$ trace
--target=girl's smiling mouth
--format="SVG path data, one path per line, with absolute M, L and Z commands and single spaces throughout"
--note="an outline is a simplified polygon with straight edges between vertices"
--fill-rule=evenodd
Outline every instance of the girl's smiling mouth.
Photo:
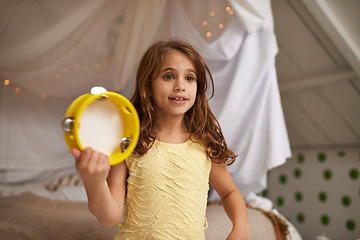
M 177 104 L 184 104 L 190 99 L 180 96 L 177 96 L 173 97 L 169 97 L 169 100 L 174 103 Z
M 180 97 L 177 97 L 173 98 L 169 98 L 170 100 L 177 101 L 185 101 L 189 100 L 186 98 Z

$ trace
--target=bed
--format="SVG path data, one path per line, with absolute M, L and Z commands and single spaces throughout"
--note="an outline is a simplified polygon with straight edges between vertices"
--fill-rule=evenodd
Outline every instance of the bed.
M 69 177 L 56 180 L 46 184 L 30 184 L 19 186 L 0 186 L 0 239 L 30 239 L 28 240 L 57 239 L 113 239 L 118 229 L 118 226 L 108 229 L 99 224 L 97 220 L 88 210 L 85 191 L 81 181 L 74 173 L 70 182 Z M 290 239 L 289 225 L 276 215 L 254 207 L 249 206 L 247 209 L 251 232 L 251 240 L 264 239 L 270 240 L 281 239 Z M 206 240 L 214 240 L 225 239 L 231 228 L 231 223 L 219 202 L 214 202 L 208 204 L 207 211 L 208 228 L 205 230 Z M 293 236 L 291 239 L 301 239 Z

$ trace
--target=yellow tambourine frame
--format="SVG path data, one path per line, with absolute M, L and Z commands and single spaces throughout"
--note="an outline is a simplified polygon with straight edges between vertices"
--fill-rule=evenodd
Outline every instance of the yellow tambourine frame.
M 97 94 L 89 93 L 82 95 L 73 101 L 68 108 L 63 121 L 62 126 L 64 133 L 64 137 L 67 145 L 70 150 L 76 148 L 82 151 L 84 149 L 80 141 L 78 132 L 79 126 L 79 121 L 82 113 L 93 101 L 102 100 L 110 101 L 119 109 L 123 123 L 123 134 L 122 139 L 115 151 L 109 156 L 110 165 L 115 165 L 125 160 L 134 150 L 138 141 L 140 128 L 139 118 L 136 110 L 129 100 L 120 94 L 113 92 L 107 92 L 106 90 Z

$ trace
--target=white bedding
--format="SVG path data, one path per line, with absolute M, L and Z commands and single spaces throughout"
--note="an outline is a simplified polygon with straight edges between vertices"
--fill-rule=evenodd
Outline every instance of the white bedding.
M 0 185 L 0 197 L 20 196 L 25 193 L 30 193 L 40 197 L 47 198 L 53 200 L 72 201 L 87 202 L 87 198 L 85 190 L 83 186 L 66 186 L 56 191 L 50 191 L 42 184 L 25 184 L 23 185 L 10 185 L 6 186 L 4 185 Z

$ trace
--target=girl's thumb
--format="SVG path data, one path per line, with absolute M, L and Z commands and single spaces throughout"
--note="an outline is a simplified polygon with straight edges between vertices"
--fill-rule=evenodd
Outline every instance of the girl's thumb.
M 77 149 L 73 149 L 72 148 L 71 153 L 77 161 L 77 158 L 78 160 L 81 154 L 81 151 Z

